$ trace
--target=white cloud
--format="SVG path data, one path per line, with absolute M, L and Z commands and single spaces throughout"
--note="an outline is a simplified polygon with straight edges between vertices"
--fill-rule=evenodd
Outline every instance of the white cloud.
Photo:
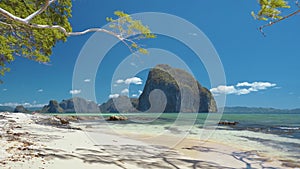
M 83 81 L 87 83 L 91 82 L 91 79 L 86 79 Z
M 131 62 L 130 65 L 137 67 L 137 65 L 133 62 Z
M 109 96 L 110 100 L 112 98 L 117 98 L 121 95 L 117 94 L 110 94 Z
M 29 107 L 42 107 L 48 104 L 44 103 L 46 104 L 37 104 L 35 100 L 33 103 L 24 102 L 24 103 L 11 102 L 5 103 L 0 104 L 0 106 L 6 106 L 13 107 L 13 108 L 20 105 L 24 105 L 23 106 L 28 108 Z
M 132 97 L 138 97 L 138 95 L 136 94 L 132 94 Z
M 36 91 L 40 92 L 43 92 L 45 90 L 42 89 L 40 89 Z
M 127 94 L 128 96 L 129 90 L 127 89 L 125 89 L 121 91 L 121 94 Z
M 3 89 L 3 91 L 7 91 L 9 89 L 4 88 L 6 89 Z
M 143 91 L 142 90 L 138 90 L 138 94 L 132 94 L 132 97 L 139 97 L 142 93 Z
M 193 36 L 197 36 L 199 34 L 195 33 L 189 33 L 189 35 Z
M 119 84 L 123 83 L 128 85 L 131 84 L 141 85 L 142 83 L 142 79 L 137 77 L 131 77 L 133 78 L 128 78 L 124 80 L 122 79 L 117 80 L 116 83 Z
M 227 86 L 221 85 L 215 88 L 210 89 L 210 91 L 214 94 L 232 94 L 236 93 L 236 90 L 234 86 Z
M 264 90 L 270 87 L 273 87 L 277 85 L 269 82 L 255 82 L 251 83 L 247 82 L 241 82 L 243 83 L 239 83 L 235 86 L 238 87 L 250 87 L 249 90 L 253 91 Z
M 71 94 L 75 94 L 73 95 L 81 93 L 81 90 L 80 90 L 74 89 L 76 90 L 70 90 L 69 93 Z
M 210 90 L 214 95 L 225 94 L 230 94 L 243 95 L 248 94 L 252 92 L 256 92 L 261 90 L 265 90 L 268 88 L 277 86 L 276 85 L 276 84 L 268 82 L 255 82 L 251 83 L 247 82 L 241 82 L 243 83 L 239 83 L 234 86 L 233 85 L 229 86 L 227 86 L 221 85 L 215 88 L 210 89 Z
M 252 91 L 248 89 L 237 89 L 235 94 L 239 95 L 243 95 L 248 94 Z
M 248 82 L 243 82 L 239 83 L 236 85 L 237 87 L 246 86 L 250 86 L 252 85 Z
M 124 83 L 124 80 L 120 79 L 115 82 L 118 84 Z

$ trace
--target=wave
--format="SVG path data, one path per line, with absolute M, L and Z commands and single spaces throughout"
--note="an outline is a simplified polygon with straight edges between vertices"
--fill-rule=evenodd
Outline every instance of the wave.
M 279 129 L 286 130 L 300 130 L 300 127 L 278 127 Z

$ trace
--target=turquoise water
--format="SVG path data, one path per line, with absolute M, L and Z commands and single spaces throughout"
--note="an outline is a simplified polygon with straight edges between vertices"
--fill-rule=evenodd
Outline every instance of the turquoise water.
M 132 123 L 152 125 L 166 125 L 170 124 L 183 125 L 191 125 L 196 126 L 201 128 L 205 125 L 214 125 L 218 124 L 219 120 L 224 121 L 238 122 L 238 124 L 234 126 L 226 127 L 221 130 L 247 130 L 251 131 L 267 133 L 276 134 L 285 137 L 290 137 L 300 139 L 300 114 L 257 114 L 253 113 L 249 114 L 241 113 L 227 113 L 223 114 L 211 113 L 124 113 L 120 114 L 125 116 L 130 120 L 122 122 L 116 122 L 123 124 L 130 124 Z M 112 115 L 121 115 L 117 113 L 98 114 L 84 113 L 78 114 L 74 113 L 68 114 L 58 114 L 61 115 L 67 115 L 90 116 L 100 116 L 106 118 Z
M 238 124 L 233 126 L 226 127 L 220 128 L 223 130 L 246 130 L 279 135 L 283 137 L 287 137 L 300 139 L 300 114 L 237 114 L 216 114 L 200 113 L 196 115 L 189 113 L 178 115 L 178 113 L 165 113 L 161 114 L 123 114 L 131 120 L 123 123 L 142 123 L 150 125 L 175 124 L 192 125 L 196 126 L 200 128 L 204 126 L 204 124 L 216 125 L 219 121 L 223 121 L 238 122 Z
M 126 121 L 117 121 L 107 122 L 104 119 L 112 115 L 120 115 L 115 113 L 105 114 L 87 114 L 62 114 L 65 115 L 93 116 L 102 116 L 101 120 L 88 121 L 82 121 L 82 127 L 84 127 L 88 124 L 94 126 L 89 129 L 93 132 L 104 132 L 108 130 L 111 130 L 117 134 L 128 136 L 126 133 L 133 133 L 142 136 L 147 135 L 153 138 L 161 139 L 161 136 L 174 135 L 182 138 L 185 137 L 202 140 L 207 140 L 217 142 L 244 150 L 249 151 L 255 150 L 257 152 L 278 158 L 298 161 L 300 158 L 300 114 L 271 114 L 253 113 L 249 114 L 241 113 L 228 113 L 224 114 L 210 113 L 135 113 L 127 113 L 121 114 L 129 119 Z M 239 123 L 233 126 L 225 126 L 217 125 L 220 120 L 223 121 L 234 121 Z

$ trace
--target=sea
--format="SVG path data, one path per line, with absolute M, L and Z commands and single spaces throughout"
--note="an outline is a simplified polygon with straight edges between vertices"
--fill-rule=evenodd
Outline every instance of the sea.
M 111 113 L 107 114 L 96 115 L 103 117 L 101 120 L 82 121 L 82 125 L 92 128 L 101 129 L 100 132 L 109 129 L 117 134 L 122 135 L 134 134 L 139 135 L 142 137 L 148 137 L 160 139 L 164 139 L 164 136 L 177 136 L 178 140 L 174 141 L 174 145 L 185 138 L 197 139 L 200 142 L 210 141 L 234 147 L 246 151 L 254 151 L 259 154 L 273 157 L 277 159 L 282 159 L 295 161 L 299 161 L 300 157 L 300 114 L 276 113 L 269 114 L 265 113 L 186 113 Z M 122 115 L 129 119 L 125 121 L 105 121 L 105 119 L 113 115 Z M 222 122 L 237 122 L 237 125 L 219 125 L 220 120 Z M 75 114 L 81 116 L 95 116 L 95 114 Z

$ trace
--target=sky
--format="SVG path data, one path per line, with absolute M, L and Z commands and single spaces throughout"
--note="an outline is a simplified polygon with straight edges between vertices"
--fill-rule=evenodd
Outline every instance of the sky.
M 42 64 L 18 57 L 9 66 L 12 70 L 3 77 L 4 84 L 0 85 L 0 105 L 14 106 L 18 104 L 23 104 L 27 106 L 40 106 L 46 104 L 52 99 L 60 101 L 85 93 L 84 89 L 93 86 L 97 103 L 102 103 L 113 97 L 124 94 L 133 97 L 138 97 L 143 89 L 149 68 L 132 75 L 126 71 L 126 68 L 142 65 L 149 58 L 156 63 L 167 63 L 175 67 L 182 67 L 173 60 L 164 59 L 170 57 L 178 56 L 178 62 L 185 63 L 198 81 L 205 87 L 211 90 L 216 96 L 223 93 L 227 94 L 226 106 L 272 107 L 277 108 L 300 108 L 300 92 L 298 88 L 300 84 L 299 76 L 300 72 L 299 35 L 300 19 L 299 15 L 288 19 L 265 29 L 266 38 L 256 29 L 263 23 L 253 19 L 250 13 L 259 9 L 258 4 L 254 1 L 220 0 L 216 1 L 176 0 L 153 0 L 149 1 L 133 0 L 112 0 L 108 1 L 90 0 L 74 0 L 72 11 L 73 16 L 70 20 L 74 32 L 93 27 L 101 27 L 107 24 L 106 17 L 113 16 L 113 11 L 120 10 L 130 14 L 145 12 L 158 12 L 175 15 L 186 20 L 194 25 L 208 37 L 217 52 L 224 69 L 226 77 L 226 84 L 212 86 L 205 65 L 188 46 L 171 37 L 160 35 L 156 38 L 142 41 L 146 48 L 152 48 L 161 49 L 160 54 L 155 53 L 139 57 L 133 55 L 124 44 L 119 43 L 106 54 L 98 68 L 94 77 L 82 77 L 82 83 L 74 89 L 72 81 L 76 62 L 80 55 L 83 47 L 94 34 L 89 34 L 68 38 L 67 42 L 57 44 L 54 48 L 49 65 Z M 95 42 L 96 47 L 89 51 L 96 55 L 100 53 L 101 47 L 112 37 L 107 37 Z M 125 69 L 115 76 L 116 71 L 121 62 Z M 199 37 L 195 32 L 187 32 L 186 36 Z M 178 29 L 179 27 L 169 27 L 170 32 Z M 122 84 L 126 87 L 114 89 Z M 124 59 L 128 62 L 123 63 Z

